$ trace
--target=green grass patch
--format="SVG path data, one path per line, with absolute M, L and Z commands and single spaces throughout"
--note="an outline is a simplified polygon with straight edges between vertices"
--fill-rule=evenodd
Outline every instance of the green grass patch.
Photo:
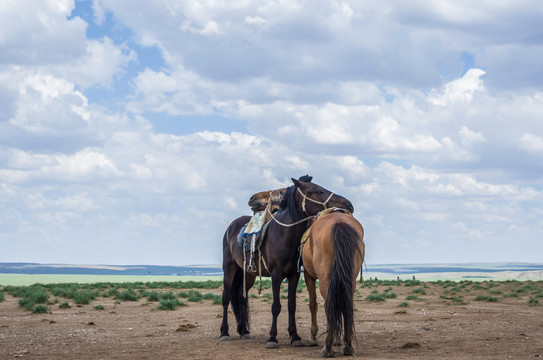
M 93 307 L 95 308 L 93 309 L 98 310 L 105 310 L 105 307 L 102 305 L 97 305 Z
M 541 305 L 538 299 L 534 298 L 530 298 L 527 303 L 530 306 L 541 306 Z
M 68 302 L 61 302 L 63 303 L 59 304 L 59 308 L 62 309 L 66 309 L 71 308 L 71 307 Z
M 381 294 L 373 294 L 373 293 L 369 295 L 365 298 L 366 301 L 375 302 L 384 302 L 386 301 L 386 297 Z
M 32 308 L 32 313 L 47 313 L 49 310 L 47 306 L 42 304 L 38 305 L 36 305 L 36 306 Z
M 412 294 L 413 295 L 409 295 L 404 299 L 407 300 L 417 301 L 421 301 L 423 300 L 416 295 Z
M 400 307 L 407 307 L 410 305 L 406 302 L 402 302 L 397 306 Z
M 426 291 L 421 287 L 414 289 L 412 292 L 416 294 L 425 295 L 426 293 Z
M 498 302 L 498 298 L 497 297 L 493 297 L 489 295 L 478 295 L 475 299 L 475 301 L 493 302 Z
M 160 299 L 159 303 L 160 303 L 159 307 L 157 308 L 160 310 L 175 310 L 180 306 L 187 306 L 187 304 L 183 302 L 176 298 L 172 299 Z

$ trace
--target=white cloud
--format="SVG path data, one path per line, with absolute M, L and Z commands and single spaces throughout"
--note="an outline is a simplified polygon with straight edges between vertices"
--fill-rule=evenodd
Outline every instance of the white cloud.
M 519 148 L 528 152 L 537 153 L 542 153 L 543 151 L 543 137 L 540 137 L 533 134 L 523 134 L 519 140 Z

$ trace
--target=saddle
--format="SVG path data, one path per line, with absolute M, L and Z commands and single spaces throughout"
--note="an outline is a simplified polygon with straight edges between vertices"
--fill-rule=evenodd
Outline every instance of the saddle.
M 241 229 L 237 237 L 237 245 L 243 248 L 244 252 L 244 262 L 247 251 L 249 254 L 249 263 L 245 269 L 250 272 L 255 272 L 257 271 L 254 259 L 254 255 L 257 250 L 260 252 L 260 248 L 271 219 L 267 211 L 261 211 L 256 213 L 255 213 L 248 223 Z

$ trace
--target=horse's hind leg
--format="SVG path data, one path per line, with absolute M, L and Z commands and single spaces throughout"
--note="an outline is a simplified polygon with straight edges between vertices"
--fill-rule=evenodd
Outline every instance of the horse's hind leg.
M 316 279 L 312 278 L 305 270 L 304 276 L 307 288 L 309 295 L 309 306 L 311 314 L 311 333 L 309 339 L 305 342 L 306 346 L 314 346 L 318 345 L 317 335 L 318 329 L 317 320 L 317 316 L 318 306 L 316 298 Z
M 295 273 L 297 274 L 288 279 L 288 304 L 289 322 L 289 326 L 288 330 L 291 338 L 291 344 L 296 347 L 300 346 L 304 346 L 304 344 L 297 332 L 296 321 L 296 296 L 297 288 L 299 280 L 299 273 Z

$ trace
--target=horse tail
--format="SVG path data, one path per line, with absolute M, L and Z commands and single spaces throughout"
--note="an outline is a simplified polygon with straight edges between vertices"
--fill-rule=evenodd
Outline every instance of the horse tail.
M 233 311 L 237 321 L 237 330 L 240 335 L 243 328 L 249 330 L 249 318 L 248 303 L 247 299 L 243 295 L 243 268 L 238 268 L 234 276 L 231 288 L 231 303 Z
M 358 269 L 354 269 L 354 257 L 355 251 L 361 252 L 359 241 L 361 240 L 359 235 L 353 227 L 343 222 L 337 222 L 332 226 L 331 235 L 335 250 L 331 277 L 325 304 L 325 309 L 329 330 L 328 336 L 335 341 L 340 339 L 345 335 L 344 331 L 353 337 L 355 333 L 353 298 L 353 276 L 358 275 Z

